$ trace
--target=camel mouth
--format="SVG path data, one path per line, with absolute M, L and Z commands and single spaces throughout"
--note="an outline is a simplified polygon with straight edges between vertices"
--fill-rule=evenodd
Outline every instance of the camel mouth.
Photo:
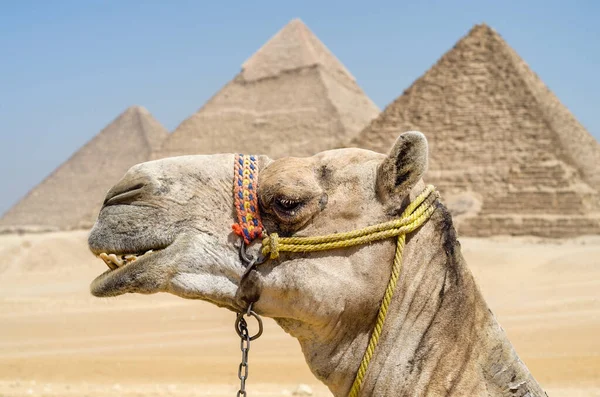
M 152 293 L 161 291 L 165 284 L 168 271 L 161 271 L 165 263 L 167 267 L 171 253 L 168 249 L 172 244 L 158 248 L 143 250 L 133 253 L 126 253 L 126 251 L 98 250 L 95 254 L 108 268 L 94 279 L 90 286 L 92 295 L 99 297 L 107 297 L 121 295 L 129 292 Z
M 150 249 L 145 252 L 141 253 L 119 254 L 102 252 L 96 256 L 100 259 L 109 267 L 110 271 L 122 268 L 142 258 L 157 252 L 161 249 L 155 249 L 157 250 Z

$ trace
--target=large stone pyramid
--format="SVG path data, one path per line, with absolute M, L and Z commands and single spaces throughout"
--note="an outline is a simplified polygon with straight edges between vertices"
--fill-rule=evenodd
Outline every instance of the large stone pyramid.
M 196 113 L 182 123 L 166 141 L 156 158 L 187 154 L 231 152 L 265 153 L 275 158 L 287 155 L 301 156 L 342 145 L 357 134 L 375 117 L 379 114 L 379 110 L 357 85 L 355 79 L 303 22 L 295 18 L 289 23 L 243 64 L 241 72 L 227 84 Z
M 600 146 L 568 110 L 494 30 L 485 25 L 477 25 L 407 90 L 391 104 L 353 141 L 352 145 L 383 152 L 388 151 L 400 131 L 415 129 L 425 133 L 430 143 L 430 164 L 427 180 L 439 188 L 457 219 L 460 233 L 464 235 L 481 236 L 504 234 L 521 234 L 557 237 L 600 233 Z
M 121 178 L 128 169 L 137 163 L 149 160 L 152 151 L 157 149 L 167 135 L 167 131 L 151 115 L 146 109 L 137 106 L 129 108 L 106 127 L 53 172 L 0 218 L 0 231 L 37 231 L 88 228 L 92 226 L 108 189 Z

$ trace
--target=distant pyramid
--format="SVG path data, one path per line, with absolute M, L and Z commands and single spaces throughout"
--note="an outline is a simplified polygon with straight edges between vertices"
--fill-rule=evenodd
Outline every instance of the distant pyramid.
M 108 189 L 121 178 L 129 168 L 137 163 L 149 160 L 151 152 L 156 149 L 167 135 L 167 131 L 151 115 L 145 108 L 135 106 L 129 108 L 60 166 L 8 211 L 0 220 L 0 230 L 8 231 L 29 230 L 36 231 L 64 229 L 88 228 L 92 226 Z
M 557 237 L 600 233 L 600 145 L 493 29 L 485 25 L 477 25 L 433 66 L 362 131 L 351 145 L 384 152 L 388 150 L 400 131 L 415 129 L 425 133 L 430 143 L 430 165 L 426 180 L 438 186 L 456 216 L 460 234 L 478 236 L 505 234 L 527 234 Z
M 230 152 L 264 153 L 275 158 L 288 155 L 303 156 L 342 145 L 357 134 L 371 120 L 378 115 L 379 110 L 357 85 L 354 78 L 339 61 L 300 20 L 296 19 L 289 23 L 243 64 L 241 72 L 227 84 L 196 113 L 182 123 L 167 140 L 159 153 L 154 157 L 163 157 L 187 154 Z

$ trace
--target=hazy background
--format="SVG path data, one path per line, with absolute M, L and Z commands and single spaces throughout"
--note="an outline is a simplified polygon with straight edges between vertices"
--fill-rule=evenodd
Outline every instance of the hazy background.
M 600 69 L 600 1 L 535 1 L 519 2 L 465 1 L 381 2 L 369 6 L 363 1 L 244 2 L 156 1 L 91 1 L 0 1 L 0 214 L 6 210 L 127 107 L 134 104 L 144 105 L 170 131 L 198 109 L 240 70 L 241 64 L 276 32 L 294 17 L 300 17 L 353 74 L 364 91 L 382 110 L 430 66 L 476 23 L 486 22 L 497 30 L 595 137 L 600 139 L 600 79 L 597 74 Z

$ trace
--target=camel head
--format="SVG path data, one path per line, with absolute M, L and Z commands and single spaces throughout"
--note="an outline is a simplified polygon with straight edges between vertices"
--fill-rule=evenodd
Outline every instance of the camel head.
M 142 293 L 169 292 L 185 298 L 200 299 L 234 310 L 245 308 L 250 300 L 258 300 L 255 309 L 265 315 L 292 321 L 327 321 L 334 314 L 328 306 L 315 313 L 315 305 L 327 297 L 335 300 L 348 310 L 376 306 L 386 279 L 387 266 L 376 269 L 359 267 L 366 257 L 381 256 L 381 244 L 310 254 L 282 254 L 280 258 L 263 263 L 240 285 L 241 277 L 245 269 L 239 257 L 240 238 L 232 232 L 231 226 L 236 220 L 233 197 L 233 154 L 173 157 L 144 163 L 133 166 L 118 183 L 110 189 L 89 238 L 89 245 L 93 253 L 103 258 L 110 268 L 93 281 L 90 291 L 97 296 L 114 296 L 126 293 Z M 351 148 L 326 151 L 307 158 L 287 158 L 274 160 L 259 155 L 259 199 L 261 214 L 266 230 L 281 235 L 319 235 L 356 229 L 398 216 L 398 210 L 425 171 L 427 163 L 427 145 L 425 137 L 420 132 L 408 132 L 400 136 L 388 156 L 366 150 Z M 247 249 L 257 253 L 260 243 L 254 243 Z M 386 245 L 390 253 L 393 242 Z

